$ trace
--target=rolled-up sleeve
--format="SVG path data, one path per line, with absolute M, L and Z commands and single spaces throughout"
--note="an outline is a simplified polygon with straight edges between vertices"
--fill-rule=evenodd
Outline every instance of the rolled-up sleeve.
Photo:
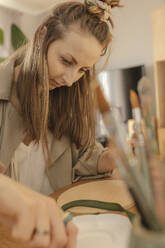
M 103 178 L 108 176 L 110 174 L 108 173 L 98 173 L 98 161 L 100 156 L 103 152 L 107 150 L 107 148 L 103 148 L 102 145 L 96 142 L 91 154 L 89 155 L 89 154 L 90 152 L 88 148 L 84 153 L 81 154 L 78 149 L 77 150 L 75 145 L 74 144 L 72 148 L 73 164 L 72 181 L 74 182 L 80 179 L 86 179 Z

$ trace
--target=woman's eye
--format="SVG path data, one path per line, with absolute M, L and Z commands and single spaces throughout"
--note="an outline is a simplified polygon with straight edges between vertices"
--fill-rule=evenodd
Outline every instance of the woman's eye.
M 66 64 L 71 65 L 71 62 L 68 60 L 62 57 L 61 58 L 62 62 Z

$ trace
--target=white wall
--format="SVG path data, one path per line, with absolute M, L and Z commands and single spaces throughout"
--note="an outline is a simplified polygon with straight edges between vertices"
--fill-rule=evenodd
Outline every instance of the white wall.
M 0 57 L 4 57 L 4 58 L 10 55 L 13 51 L 12 45 L 11 42 L 11 25 L 14 23 L 18 25 L 19 25 L 20 21 L 21 13 L 19 12 L 14 11 L 11 9 L 6 8 L 2 6 L 0 8 L 0 27 L 4 32 L 4 43 L 1 47 L 0 45 Z
M 151 79 L 152 84 L 154 80 L 153 67 L 153 60 L 152 37 L 152 26 L 151 13 L 153 8 L 158 7 L 165 4 L 165 0 L 121 0 L 121 4 L 125 7 L 118 9 L 113 9 L 112 13 L 115 26 L 113 33 L 114 39 L 113 39 L 111 55 L 109 61 L 107 69 L 122 68 L 138 65 L 141 64 L 145 64 L 147 76 Z M 34 31 L 43 16 L 32 16 L 27 14 L 23 14 L 20 18 L 20 26 L 24 31 L 28 38 L 32 38 L 31 37 Z M 61 2 L 63 0 L 54 0 L 57 2 Z
M 121 4 L 125 5 L 120 9 L 113 9 L 112 13 L 115 26 L 113 33 L 114 39 L 113 39 L 111 56 L 109 61 L 108 68 L 118 68 L 137 65 L 140 64 L 146 64 L 148 69 L 147 70 L 149 74 L 151 69 L 153 60 L 152 55 L 152 32 L 151 11 L 153 8 L 158 7 L 165 4 L 165 0 L 121 0 Z M 31 37 L 35 29 L 42 18 L 42 16 L 32 16 L 27 14 L 23 14 L 20 19 L 19 25 L 24 31 L 28 38 L 32 38 Z M 55 0 L 57 3 L 65 0 Z
M 114 9 L 113 14 L 113 18 L 115 26 L 113 33 L 114 39 L 112 45 L 112 49 L 111 56 L 109 60 L 108 68 L 112 69 L 116 68 L 120 68 L 132 66 L 142 64 L 146 64 L 146 73 L 153 82 L 153 59 L 152 36 L 152 21 L 151 17 L 152 9 L 158 7 L 165 4 L 165 0 L 122 0 L 121 3 L 125 6 L 120 9 Z
M 22 16 L 20 24 L 20 26 L 24 31 L 24 32 L 29 39 L 31 38 L 36 29 L 40 23 L 44 18 L 45 17 L 50 13 L 50 10 L 42 14 L 37 16 L 24 13 Z M 62 2 L 66 2 L 69 0 L 53 0 L 55 1 L 53 2 L 58 4 Z M 53 3 L 52 2 L 51 0 L 48 2 L 48 6 L 50 5 L 49 2 Z
M 121 4 L 125 7 L 118 9 L 113 9 L 112 13 L 115 26 L 113 33 L 114 39 L 113 39 L 111 55 L 109 60 L 108 67 L 109 69 L 120 68 L 142 64 L 146 64 L 147 74 L 153 81 L 153 74 L 152 39 L 152 29 L 151 12 L 153 8 L 158 7 L 165 4 L 165 0 L 121 0 Z M 24 31 L 26 35 L 30 38 L 35 29 L 35 28 L 43 17 L 43 16 L 34 17 L 27 14 L 23 14 L 20 24 Z M 56 2 L 61 2 L 60 0 L 56 0 Z
M 154 78 L 153 57 L 152 34 L 152 10 L 165 4 L 165 0 L 120 0 L 124 7 L 119 9 L 114 9 L 112 13 L 115 26 L 113 32 L 113 36 L 114 36 L 112 44 L 111 55 L 108 62 L 107 69 L 114 69 L 130 67 L 138 65 L 145 65 L 145 71 L 148 78 L 150 79 L 153 91 L 153 111 L 156 112 L 155 101 L 155 93 Z

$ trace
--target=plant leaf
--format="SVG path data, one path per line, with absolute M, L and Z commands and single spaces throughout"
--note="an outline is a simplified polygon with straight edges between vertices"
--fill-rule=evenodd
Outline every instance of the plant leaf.
M 4 61 L 6 59 L 1 57 L 0 58 L 0 63 Z
M 3 45 L 4 43 L 4 33 L 2 29 L 0 29 L 0 45 Z
M 25 45 L 28 41 L 28 40 L 24 34 L 21 30 L 16 24 L 12 24 L 11 29 L 11 42 L 14 49 L 15 50 L 19 48 L 20 46 Z

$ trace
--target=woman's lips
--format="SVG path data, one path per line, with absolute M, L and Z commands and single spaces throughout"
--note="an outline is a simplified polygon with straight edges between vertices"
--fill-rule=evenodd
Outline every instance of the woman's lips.
M 54 80 L 52 78 L 51 82 L 51 86 L 55 87 L 55 88 L 63 86 L 59 84 Z

